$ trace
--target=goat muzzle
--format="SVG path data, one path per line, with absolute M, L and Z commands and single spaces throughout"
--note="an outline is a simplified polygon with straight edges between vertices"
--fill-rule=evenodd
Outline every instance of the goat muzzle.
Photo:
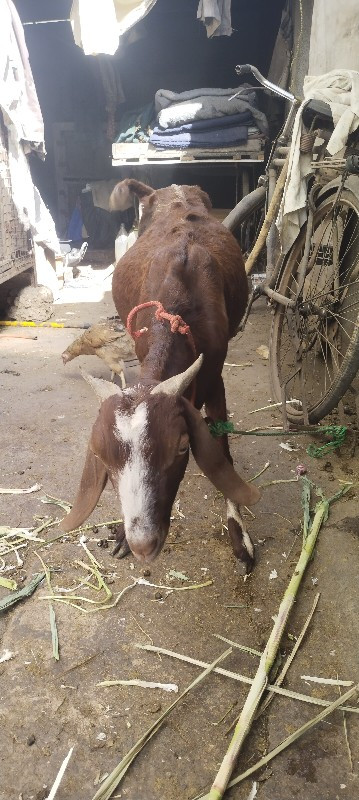
M 148 538 L 147 534 L 143 542 L 140 543 L 136 542 L 136 545 L 133 545 L 132 546 L 128 536 L 127 538 L 131 551 L 137 560 L 143 563 L 145 562 L 148 563 L 154 560 L 157 556 L 161 548 L 162 542 L 159 536 L 156 534 Z

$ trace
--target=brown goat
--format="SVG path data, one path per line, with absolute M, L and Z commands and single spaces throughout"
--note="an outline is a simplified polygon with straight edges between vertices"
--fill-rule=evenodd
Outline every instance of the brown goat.
M 246 306 L 248 291 L 243 259 L 238 243 L 229 231 L 210 215 L 211 204 L 208 195 L 196 186 L 172 186 L 157 191 L 133 179 L 126 179 L 116 186 L 111 197 L 111 209 L 125 210 L 138 199 L 142 208 L 138 240 L 117 264 L 113 278 L 113 298 L 120 317 L 125 323 L 129 313 L 135 306 L 150 301 L 160 301 L 166 311 L 181 317 L 190 328 L 197 354 L 202 354 L 195 361 L 188 337 L 172 331 L 168 322 L 156 318 L 152 307 L 138 311 L 137 328 L 145 329 L 136 342 L 136 352 L 141 364 L 140 384 L 122 391 L 112 384 L 89 377 L 102 402 L 98 418 L 94 425 L 78 495 L 64 527 L 67 531 L 81 524 L 93 510 L 109 477 L 120 499 L 124 521 L 117 548 L 122 556 L 130 550 L 140 560 L 152 561 L 161 550 L 169 528 L 172 505 L 188 461 L 189 445 L 200 468 L 227 499 L 228 528 L 234 551 L 244 571 L 250 572 L 255 552 L 240 515 L 239 505 L 251 505 L 259 499 L 259 489 L 241 479 L 233 469 L 227 436 L 214 440 L 200 411 L 204 404 L 207 416 L 213 420 L 227 420 L 225 390 L 221 374 L 230 338 L 234 336 Z M 195 379 L 194 405 L 189 399 L 189 389 Z

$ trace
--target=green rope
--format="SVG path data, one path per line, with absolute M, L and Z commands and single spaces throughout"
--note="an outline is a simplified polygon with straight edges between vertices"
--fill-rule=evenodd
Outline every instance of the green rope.
M 209 425 L 209 430 L 214 437 L 219 437 L 228 434 L 259 436 L 283 436 L 311 434 L 314 435 L 324 434 L 332 437 L 330 441 L 320 447 L 310 444 L 306 450 L 308 455 L 315 458 L 320 458 L 328 453 L 337 449 L 344 443 L 348 429 L 346 426 L 328 425 L 330 426 L 310 426 L 301 430 L 294 430 L 286 431 L 282 430 L 268 431 L 247 431 L 235 429 L 233 423 L 219 420 Z
M 320 458 L 328 453 L 340 448 L 345 441 L 347 432 L 347 426 L 339 426 L 333 425 L 331 426 L 324 426 L 318 431 L 332 436 L 332 440 L 328 442 L 320 447 L 316 447 L 315 445 L 311 444 L 307 447 L 306 451 L 309 456 L 316 458 Z

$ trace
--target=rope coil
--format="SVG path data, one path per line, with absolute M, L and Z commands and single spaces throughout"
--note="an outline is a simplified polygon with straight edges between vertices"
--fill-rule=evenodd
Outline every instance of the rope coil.
M 133 330 L 134 321 L 138 312 L 144 309 L 152 307 L 156 307 L 155 318 L 158 321 L 165 321 L 163 320 L 169 321 L 171 333 L 178 333 L 187 336 L 195 359 L 197 356 L 194 340 L 189 325 L 184 321 L 180 315 L 167 312 L 160 301 L 149 301 L 134 307 L 130 312 L 127 318 L 126 328 L 131 337 L 135 340 L 149 331 L 147 327 L 137 330 Z
M 134 321 L 138 312 L 144 309 L 152 307 L 156 307 L 155 315 L 155 319 L 162 322 L 169 321 L 171 333 L 178 333 L 187 336 L 189 344 L 192 350 L 193 356 L 195 361 L 197 357 L 196 346 L 189 325 L 184 321 L 180 315 L 167 312 L 160 301 L 149 301 L 138 305 L 133 308 L 128 315 L 126 326 L 129 335 L 135 340 L 139 339 L 143 334 L 148 332 L 148 328 L 144 327 L 138 330 L 134 330 Z M 196 390 L 196 378 L 192 382 L 192 389 L 190 401 L 193 405 L 195 404 Z

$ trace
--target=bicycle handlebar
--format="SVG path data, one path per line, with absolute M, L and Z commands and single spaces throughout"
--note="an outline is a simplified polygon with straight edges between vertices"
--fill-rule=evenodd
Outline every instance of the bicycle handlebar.
M 234 68 L 238 76 L 242 76 L 248 74 L 252 74 L 258 81 L 262 86 L 275 94 L 282 97 L 292 103 L 297 102 L 297 98 L 292 94 L 284 89 L 274 84 L 267 79 L 261 74 L 257 68 L 252 65 L 248 64 L 238 65 Z

